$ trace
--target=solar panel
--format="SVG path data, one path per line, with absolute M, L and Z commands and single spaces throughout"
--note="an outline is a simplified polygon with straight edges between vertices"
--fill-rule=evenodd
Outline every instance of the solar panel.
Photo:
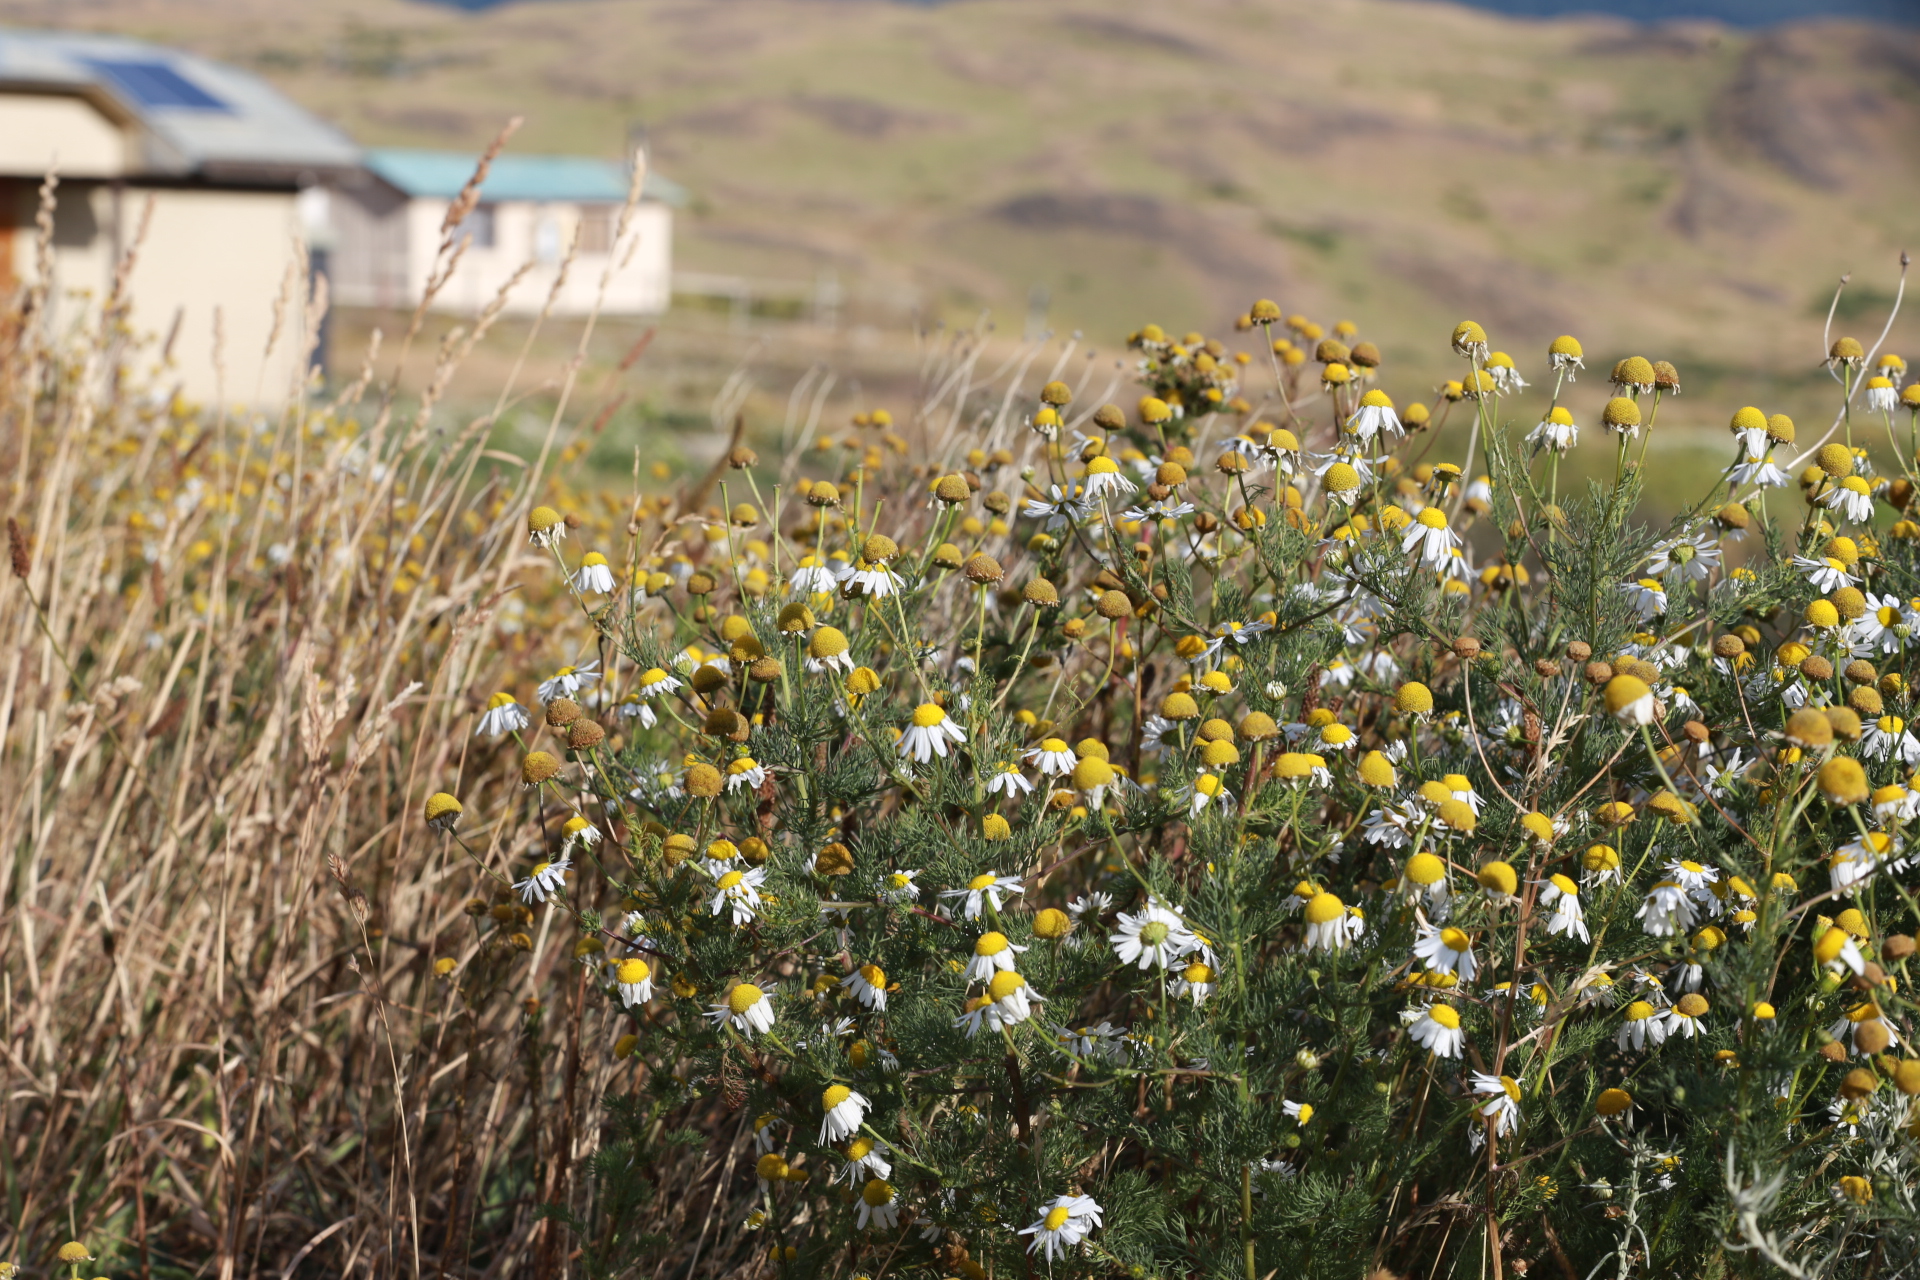
M 146 107 L 226 112 L 230 110 L 227 104 L 184 77 L 166 62 L 104 59 L 87 59 L 88 65 L 109 78 L 113 84 L 139 104 Z

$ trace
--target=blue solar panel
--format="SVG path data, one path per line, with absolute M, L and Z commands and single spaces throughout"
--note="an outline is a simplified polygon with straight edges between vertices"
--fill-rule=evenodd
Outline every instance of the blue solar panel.
M 228 105 L 181 75 L 165 62 L 103 59 L 89 59 L 87 64 L 106 76 L 120 89 L 142 106 L 154 108 L 171 108 L 226 112 L 230 110 Z

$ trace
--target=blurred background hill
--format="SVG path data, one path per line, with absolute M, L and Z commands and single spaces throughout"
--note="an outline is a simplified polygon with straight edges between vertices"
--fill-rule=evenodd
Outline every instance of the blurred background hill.
M 725 366 L 745 352 L 796 367 L 865 350 L 884 381 L 891 342 L 916 320 L 967 324 L 991 310 L 1004 333 L 1080 330 L 1105 355 L 1142 322 L 1219 333 L 1258 295 L 1325 322 L 1351 317 L 1386 352 L 1386 385 L 1401 399 L 1425 398 L 1452 364 L 1443 339 L 1462 314 L 1475 316 L 1538 382 L 1553 335 L 1580 335 L 1598 372 L 1629 352 L 1676 361 L 1686 382 L 1674 419 L 1722 426 L 1740 402 L 1806 413 L 1833 392 L 1818 364 L 1826 305 L 1841 274 L 1857 273 L 1840 309 L 1843 326 L 1878 331 L 1920 216 L 1920 29 L 1840 19 L 1742 28 L 1703 19 L 1647 25 L 1595 14 L 1527 19 L 1421 0 L 1193 0 L 1161 8 L 1088 0 L 971 0 L 931 6 L 862 0 L 542 0 L 470 11 L 409 0 L 0 0 L 0 22 L 119 30 L 249 66 L 365 143 L 479 149 L 511 113 L 528 117 L 515 148 L 616 155 L 643 138 L 660 169 L 694 193 L 676 228 L 678 271 L 746 277 L 797 301 L 762 307 L 747 335 L 689 299 L 663 322 L 661 354 Z M 1861 0 L 1859 11 L 1898 20 L 1914 6 Z M 1918 355 L 1920 327 L 1901 323 L 1890 346 Z M 708 369 L 679 386 L 689 405 L 718 376 Z M 1538 14 L 1560 2 L 1504 0 L 1495 7 Z M 1834 6 L 1740 6 L 1772 17 Z

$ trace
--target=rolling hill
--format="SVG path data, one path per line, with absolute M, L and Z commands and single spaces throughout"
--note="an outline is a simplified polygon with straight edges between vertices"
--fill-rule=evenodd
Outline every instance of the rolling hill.
M 1555 333 L 1577 333 L 1599 363 L 1631 350 L 1676 360 L 1687 380 L 1682 417 L 1725 423 L 1713 393 L 1801 407 L 1826 385 L 1817 368 L 1826 298 L 1842 272 L 1857 272 L 1842 321 L 1878 329 L 1903 250 L 1920 239 L 1920 32 L 1838 22 L 1744 31 L 1699 21 L 1648 27 L 1592 16 L 1525 22 L 1453 5 L 1392 0 L 1192 0 L 1174 7 L 1121 6 L 1106 0 L 978 0 L 932 7 L 859 0 L 548 0 L 473 13 L 401 0 L 344 0 L 290 7 L 271 0 L 0 0 L 0 21 L 108 28 L 178 43 L 253 67 L 367 143 L 480 147 L 509 113 L 529 117 L 516 148 L 617 154 L 642 130 L 658 166 L 696 193 L 678 229 L 681 268 L 805 283 L 831 275 L 844 292 L 849 324 L 897 331 L 914 315 L 969 320 L 983 307 L 1111 344 L 1144 321 L 1217 330 L 1258 294 L 1328 321 L 1350 313 L 1409 377 L 1430 378 L 1449 366 L 1443 335 L 1461 314 L 1474 314 L 1534 373 Z M 1920 328 L 1902 323 L 1894 341 L 1915 348 Z

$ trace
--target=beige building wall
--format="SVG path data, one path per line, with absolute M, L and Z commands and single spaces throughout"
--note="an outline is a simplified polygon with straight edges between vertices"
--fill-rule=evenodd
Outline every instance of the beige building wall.
M 395 206 L 373 191 L 339 192 L 333 203 L 338 242 L 332 258 L 339 299 L 344 305 L 402 307 L 417 304 L 432 272 L 448 201 L 436 198 L 416 198 Z M 470 314 L 488 305 L 519 268 L 531 261 L 533 266 L 508 297 L 509 314 L 535 314 L 545 305 L 559 271 L 559 262 L 584 219 L 601 218 L 600 233 L 610 236 L 618 208 L 589 211 L 573 203 L 505 201 L 492 205 L 492 244 L 469 243 L 452 278 L 436 298 L 435 308 Z M 608 281 L 602 309 L 608 315 L 658 314 L 666 311 L 671 297 L 672 210 L 662 203 L 648 202 L 636 207 L 620 259 Z M 611 257 L 607 249 L 586 247 L 576 255 L 555 305 L 555 314 L 579 316 L 592 311 Z
M 114 178 L 127 172 L 131 141 L 121 126 L 106 117 L 96 106 L 82 97 L 0 92 L 0 174 L 38 178 L 56 164 L 62 178 Z
M 190 399 L 212 403 L 221 390 L 230 403 L 283 404 L 295 389 L 295 374 L 305 353 L 304 299 L 297 296 L 286 310 L 274 347 L 267 351 L 275 306 L 295 254 L 296 213 L 293 193 L 214 190 L 156 189 L 153 218 L 130 281 L 132 327 L 159 347 L 177 323 L 170 367 L 161 375 L 168 385 L 177 384 Z M 130 188 L 123 197 L 130 233 L 148 192 Z M 220 310 L 225 383 L 222 389 L 215 365 L 214 312 Z

